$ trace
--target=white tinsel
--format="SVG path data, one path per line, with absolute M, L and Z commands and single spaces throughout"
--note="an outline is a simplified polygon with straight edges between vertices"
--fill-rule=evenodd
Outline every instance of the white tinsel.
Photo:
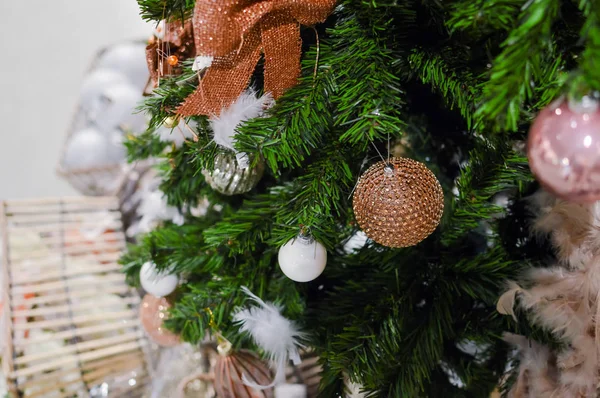
M 223 108 L 219 116 L 214 116 L 210 118 L 210 124 L 214 134 L 213 140 L 219 145 L 225 148 L 235 151 L 234 144 L 234 137 L 238 126 L 245 121 L 261 116 L 274 102 L 271 94 L 266 94 L 261 97 L 257 97 L 255 92 L 251 88 L 240 95 L 236 101 L 227 108 Z M 241 168 L 247 167 L 248 161 L 244 153 L 236 155 Z
M 276 372 L 274 380 L 270 385 L 264 386 L 249 381 L 245 375 L 243 376 L 244 384 L 256 389 L 267 389 L 285 380 L 285 367 L 289 359 L 297 366 L 301 361 L 299 351 L 304 346 L 299 342 L 305 338 L 305 333 L 301 332 L 295 324 L 281 315 L 282 308 L 272 303 L 266 303 L 245 287 L 241 289 L 258 305 L 248 308 L 238 309 L 233 316 L 234 322 L 239 323 L 241 332 L 248 332 L 252 337 L 257 345 L 263 349 L 276 367 Z

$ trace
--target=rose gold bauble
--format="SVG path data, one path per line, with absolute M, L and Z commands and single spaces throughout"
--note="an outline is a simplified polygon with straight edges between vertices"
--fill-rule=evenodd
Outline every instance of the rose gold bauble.
M 165 297 L 156 297 L 147 293 L 143 299 L 140 308 L 140 319 L 143 327 L 151 340 L 161 346 L 168 347 L 177 345 L 181 342 L 179 336 L 164 328 L 163 322 L 168 315 L 168 311 L 171 306 Z
M 382 245 L 395 248 L 406 247 L 416 245 L 430 235 L 437 227 L 443 214 L 444 202 L 443 191 L 439 182 L 433 173 L 423 164 L 412 159 L 391 157 L 389 162 L 381 161 L 370 167 L 360 178 L 353 197 L 353 207 L 356 219 L 361 228 L 369 238 Z
M 214 388 L 219 398 L 273 398 L 274 395 L 273 388 L 262 390 L 258 390 L 245 385 L 242 379 L 243 375 L 251 382 L 261 385 L 269 385 L 272 381 L 270 370 L 266 364 L 255 354 L 246 350 L 240 350 L 220 354 L 215 366 L 215 373 Z
M 531 170 L 538 180 L 545 188 L 561 198 L 574 202 L 587 203 L 600 200 L 600 113 L 597 102 L 589 97 L 584 97 L 580 102 L 561 100 L 555 102 L 540 112 L 530 129 L 528 141 L 528 157 Z

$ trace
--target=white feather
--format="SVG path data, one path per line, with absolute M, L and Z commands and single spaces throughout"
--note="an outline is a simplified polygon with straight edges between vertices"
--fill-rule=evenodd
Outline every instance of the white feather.
M 273 105 L 273 99 L 270 94 L 266 94 L 258 98 L 253 90 L 247 90 L 239 96 L 237 100 L 227 108 L 223 108 L 219 116 L 212 116 L 210 119 L 210 124 L 214 134 L 214 140 L 217 144 L 229 149 L 234 150 L 233 144 L 237 126 L 247 120 L 261 116 L 267 108 Z
M 243 374 L 243 380 L 246 385 L 256 389 L 267 389 L 283 381 L 285 377 L 285 367 L 289 359 L 296 365 L 300 363 L 299 349 L 304 347 L 301 342 L 306 336 L 294 323 L 281 315 L 281 308 L 272 303 L 266 303 L 245 287 L 241 289 L 258 305 L 248 308 L 238 309 L 233 316 L 234 322 L 240 324 L 240 331 L 249 333 L 257 344 L 266 352 L 270 360 L 274 363 L 276 370 L 274 381 L 270 385 L 264 386 L 251 382 Z

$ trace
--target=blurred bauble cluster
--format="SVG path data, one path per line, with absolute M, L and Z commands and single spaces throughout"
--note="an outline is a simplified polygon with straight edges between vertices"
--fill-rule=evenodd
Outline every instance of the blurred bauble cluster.
M 59 171 L 77 190 L 86 195 L 103 195 L 114 194 L 126 181 L 126 174 L 131 168 L 127 166 L 125 149 L 123 142 L 126 135 L 130 133 L 140 133 L 147 129 L 147 120 L 144 114 L 135 110 L 140 104 L 149 79 L 149 74 L 146 64 L 144 43 L 131 42 L 117 45 L 103 51 L 99 54 L 90 71 L 83 79 L 77 110 L 60 160 Z

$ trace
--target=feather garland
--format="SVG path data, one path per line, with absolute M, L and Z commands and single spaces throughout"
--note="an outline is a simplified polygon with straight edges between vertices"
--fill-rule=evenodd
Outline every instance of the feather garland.
M 240 95 L 236 101 L 227 108 L 223 108 L 219 116 L 212 116 L 209 120 L 210 125 L 213 132 L 213 139 L 218 145 L 236 152 L 236 157 L 241 168 L 246 168 L 248 165 L 248 160 L 246 156 L 237 152 L 234 147 L 236 130 L 240 124 L 248 120 L 262 116 L 266 110 L 275 104 L 271 94 L 266 94 L 258 98 L 255 90 L 249 89 Z
M 272 303 L 266 303 L 246 287 L 242 287 L 242 291 L 257 305 L 247 308 L 239 308 L 233 315 L 234 322 L 240 325 L 240 330 L 249 334 L 260 348 L 264 350 L 270 360 L 275 366 L 276 372 L 272 383 L 265 386 L 250 382 L 244 374 L 243 377 L 244 384 L 259 390 L 270 388 L 281 382 L 285 381 L 285 368 L 289 359 L 296 365 L 301 363 L 299 349 L 304 348 L 302 341 L 306 339 L 306 333 L 300 331 L 296 324 L 281 315 L 282 308 Z
M 599 382 L 600 326 L 600 202 L 589 205 L 581 205 L 560 200 L 543 191 L 529 199 L 536 218 L 531 228 L 536 235 L 549 237 L 555 249 L 558 263 L 550 268 L 531 268 L 522 280 L 524 288 L 515 282 L 509 282 L 508 289 L 498 302 L 498 312 L 514 316 L 512 306 L 517 305 L 531 313 L 533 322 L 552 332 L 555 336 L 566 343 L 562 349 L 555 351 L 520 336 L 508 336 L 504 338 L 519 348 L 521 359 L 518 379 L 509 393 L 509 397 L 520 398 L 536 398 L 542 396 L 584 398 L 597 397 L 596 388 Z

